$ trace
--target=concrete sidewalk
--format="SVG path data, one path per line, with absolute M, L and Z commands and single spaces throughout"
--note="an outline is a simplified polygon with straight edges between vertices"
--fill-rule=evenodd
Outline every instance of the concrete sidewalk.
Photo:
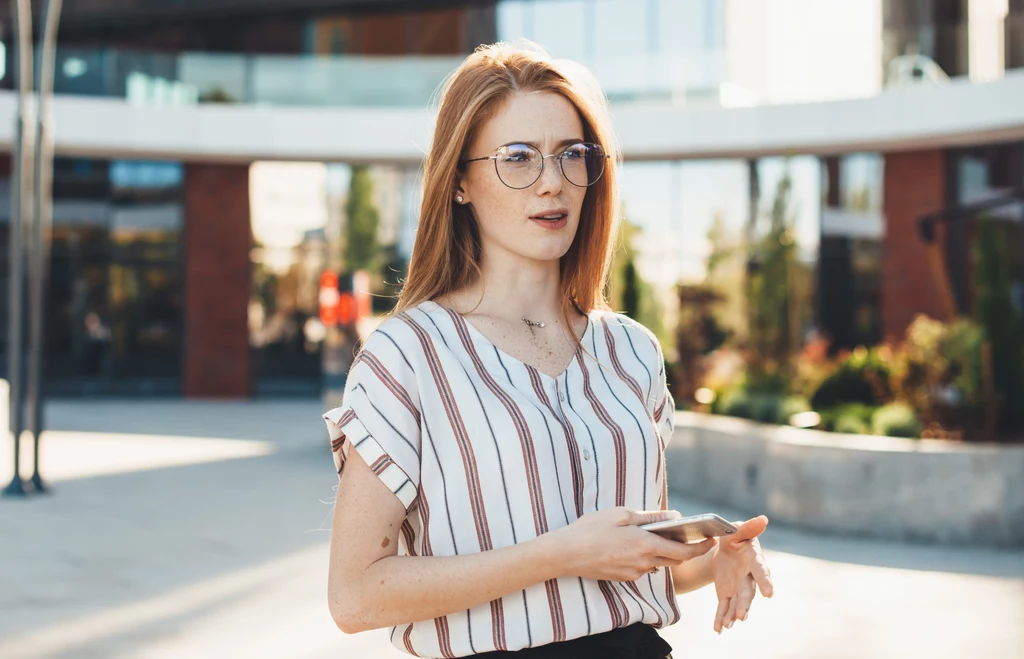
M 44 473 L 53 483 L 52 495 L 20 501 L 0 499 L 0 657 L 242 657 L 253 658 L 404 657 L 390 646 L 385 630 L 347 636 L 335 629 L 326 611 L 326 567 L 334 473 L 317 401 L 257 401 L 241 403 L 91 401 L 54 403 L 48 409 L 48 432 L 44 445 Z M 718 636 L 710 630 L 715 607 L 713 588 L 679 598 L 684 621 L 662 632 L 682 657 L 719 652 L 778 658 L 947 657 L 1024 658 L 1024 553 L 904 545 L 824 537 L 774 525 L 763 537 L 778 591 L 773 600 L 757 600 L 749 620 Z M 685 513 L 712 510 L 737 519 L 741 513 L 675 497 L 672 505 Z M 0 446 L 0 476 L 10 477 L 9 444 Z

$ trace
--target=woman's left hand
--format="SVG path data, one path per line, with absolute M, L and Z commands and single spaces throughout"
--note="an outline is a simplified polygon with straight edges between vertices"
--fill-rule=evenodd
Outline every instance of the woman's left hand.
M 737 525 L 739 530 L 731 535 L 721 537 L 715 554 L 711 560 L 711 570 L 718 598 L 718 606 L 713 629 L 720 634 L 724 628 L 730 628 L 735 620 L 745 620 L 758 587 L 763 596 L 771 598 L 773 591 L 772 579 L 758 539 L 768 525 L 768 519 L 763 515 Z

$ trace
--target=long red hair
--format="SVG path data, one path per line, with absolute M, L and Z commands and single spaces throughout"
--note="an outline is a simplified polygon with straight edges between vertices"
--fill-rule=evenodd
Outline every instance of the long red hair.
M 604 290 L 614 247 L 618 209 L 616 170 L 621 157 L 611 126 L 606 99 L 592 75 L 582 67 L 570 62 L 553 59 L 533 44 L 512 46 L 500 43 L 480 47 L 453 72 L 442 88 L 432 145 L 425 160 L 420 218 L 407 278 L 395 309 L 397 313 L 427 300 L 437 299 L 474 283 L 481 273 L 481 245 L 479 231 L 469 209 L 453 201 L 460 163 L 477 130 L 499 111 L 506 99 L 519 92 L 550 92 L 562 95 L 575 107 L 583 124 L 584 140 L 599 144 L 611 155 L 602 178 L 587 190 L 575 239 L 561 261 L 562 312 L 568 328 L 574 307 L 585 313 L 595 309 L 610 309 Z

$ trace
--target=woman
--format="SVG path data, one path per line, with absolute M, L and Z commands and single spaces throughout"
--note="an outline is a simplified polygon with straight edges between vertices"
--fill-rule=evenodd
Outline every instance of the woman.
M 349 373 L 343 405 L 325 414 L 340 475 L 331 544 L 329 603 L 335 622 L 347 633 L 389 626 L 394 645 L 418 657 L 500 656 L 521 649 L 523 657 L 667 657 L 672 649 L 654 631 L 680 619 L 674 596 L 715 582 L 720 603 L 713 625 L 718 632 L 745 618 L 757 585 L 768 596 L 772 586 L 757 539 L 768 522 L 763 516 L 742 524 L 735 538 L 688 545 L 655 536 L 636 525 L 679 516 L 668 510 L 663 446 L 672 436 L 674 403 L 666 387 L 661 347 L 647 328 L 609 310 L 603 292 L 616 229 L 616 148 L 602 94 L 588 74 L 576 65 L 553 61 L 537 49 L 498 44 L 477 49 L 450 78 L 442 93 L 432 148 L 427 156 L 419 233 L 397 311 L 369 337 Z

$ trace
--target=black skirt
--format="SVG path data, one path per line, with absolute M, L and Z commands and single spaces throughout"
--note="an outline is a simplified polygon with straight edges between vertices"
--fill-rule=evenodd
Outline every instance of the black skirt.
M 641 622 L 627 627 L 566 641 L 515 651 L 499 651 L 473 655 L 473 659 L 497 659 L 501 658 L 532 659 L 671 659 L 672 648 L 657 632 L 653 627 Z

